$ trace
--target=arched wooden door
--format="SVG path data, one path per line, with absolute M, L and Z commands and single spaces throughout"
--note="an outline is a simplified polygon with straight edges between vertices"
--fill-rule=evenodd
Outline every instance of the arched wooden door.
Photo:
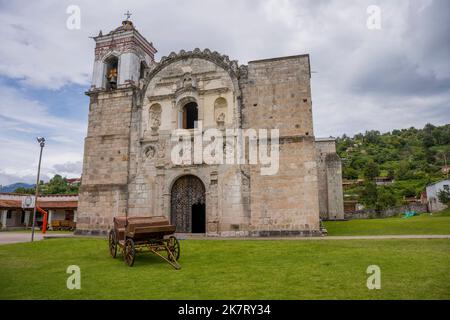
M 179 178 L 174 184 L 171 191 L 171 223 L 175 225 L 178 233 L 190 233 L 194 232 L 199 233 L 204 233 L 206 228 L 205 205 L 205 187 L 200 179 L 192 175 L 188 175 Z

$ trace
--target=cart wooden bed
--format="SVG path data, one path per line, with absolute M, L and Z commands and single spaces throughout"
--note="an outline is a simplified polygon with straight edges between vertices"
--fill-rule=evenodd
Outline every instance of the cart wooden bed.
M 112 257 L 116 259 L 118 247 L 122 250 L 122 254 L 125 262 L 128 266 L 133 267 L 137 252 L 144 252 L 147 248 L 152 253 L 158 256 L 178 270 L 182 268 L 177 262 L 180 256 L 180 244 L 178 240 L 174 235 L 176 228 L 164 217 L 114 217 L 114 227 L 109 234 L 109 250 Z M 160 253 L 165 252 L 165 254 Z

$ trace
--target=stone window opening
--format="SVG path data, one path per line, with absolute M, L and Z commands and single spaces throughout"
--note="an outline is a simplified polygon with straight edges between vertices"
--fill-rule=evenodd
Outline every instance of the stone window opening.
M 141 61 L 140 66 L 140 74 L 139 79 L 144 79 L 146 75 L 147 65 L 145 61 Z
M 118 57 L 114 56 L 111 56 L 105 60 L 106 68 L 105 67 L 106 88 L 107 90 L 117 89 L 118 77 L 118 67 L 119 61 Z
M 193 129 L 197 128 L 198 116 L 198 106 L 196 102 L 190 102 L 183 107 L 182 114 L 182 128 L 185 129 Z

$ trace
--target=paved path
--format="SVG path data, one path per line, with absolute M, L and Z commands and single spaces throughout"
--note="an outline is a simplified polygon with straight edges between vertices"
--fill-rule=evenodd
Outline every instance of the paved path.
M 450 235 L 393 235 L 371 236 L 339 236 L 317 237 L 311 237 L 307 238 L 303 237 L 289 237 L 281 238 L 277 237 L 259 238 L 231 238 L 209 237 L 198 235 L 179 235 L 179 239 L 206 240 L 255 240 L 264 241 L 273 240 L 294 241 L 292 240 L 311 241 L 346 240 L 372 240 L 395 239 L 450 239 Z M 19 232 L 0 232 L 0 245 L 5 244 L 30 242 L 31 237 L 31 233 Z M 66 238 L 76 237 L 72 234 L 55 234 L 51 233 L 44 236 L 38 231 L 35 235 L 35 241 L 39 241 L 43 239 Z
M 186 235 L 184 234 L 178 238 L 181 239 L 204 240 L 258 240 L 262 241 L 266 240 L 281 240 L 290 241 L 295 240 L 310 241 L 314 241 L 318 240 L 322 241 L 333 240 L 373 240 L 396 239 L 450 239 L 450 235 L 392 235 L 370 236 L 337 236 L 315 237 L 274 237 L 246 238 L 230 238 L 212 237 L 208 237 L 196 235 Z
M 0 232 L 0 245 L 5 244 L 7 244 L 29 242 L 31 241 L 31 232 L 13 232 L 7 231 L 9 232 Z M 39 241 L 45 238 L 50 239 L 48 238 L 53 238 L 70 237 L 74 235 L 69 234 L 48 234 L 45 236 L 40 232 L 35 232 L 34 240 Z
M 7 231 L 9 232 L 0 232 L 0 245 L 3 244 L 19 243 L 26 242 L 30 242 L 31 240 L 31 233 L 25 232 L 11 232 Z M 35 233 L 34 240 L 38 241 L 43 239 L 43 235 L 40 233 Z

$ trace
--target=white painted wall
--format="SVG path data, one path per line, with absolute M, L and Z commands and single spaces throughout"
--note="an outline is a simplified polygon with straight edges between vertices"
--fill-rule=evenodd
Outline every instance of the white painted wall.
M 443 204 L 439 201 L 438 197 L 438 193 L 445 188 L 450 188 L 450 180 L 444 180 L 429 186 L 426 189 L 427 197 L 428 201 L 429 209 L 432 212 L 440 211 L 446 209 L 447 207 L 448 206 Z

